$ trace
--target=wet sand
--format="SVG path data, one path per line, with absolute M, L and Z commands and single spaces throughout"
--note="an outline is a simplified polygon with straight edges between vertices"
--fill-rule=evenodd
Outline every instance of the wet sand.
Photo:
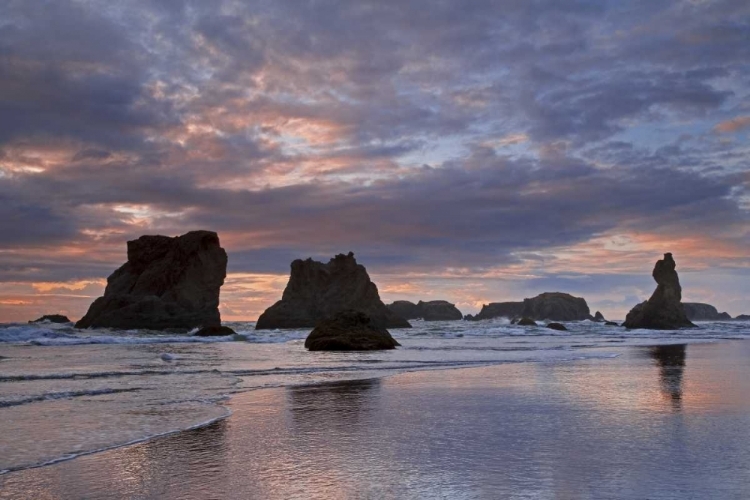
M 254 391 L 236 396 L 228 403 L 233 416 L 206 427 L 53 465 L 0 475 L 0 498 L 50 499 L 85 498 L 270 498 L 361 498 L 747 499 L 750 489 L 750 341 L 729 341 L 706 344 L 624 348 L 617 359 L 550 363 L 518 363 L 479 368 L 415 372 L 377 379 Z

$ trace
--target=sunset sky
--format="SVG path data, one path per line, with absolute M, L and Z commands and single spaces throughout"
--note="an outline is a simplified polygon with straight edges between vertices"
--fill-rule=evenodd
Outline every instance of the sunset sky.
M 665 251 L 674 252 L 685 300 L 708 302 L 733 315 L 750 312 L 750 1 L 637 1 L 483 0 L 461 1 L 341 1 L 3 0 L 0 11 L 0 321 L 25 321 L 45 313 L 63 313 L 77 320 L 103 289 L 107 276 L 126 260 L 126 241 L 144 234 L 178 235 L 194 229 L 216 230 L 229 256 L 229 272 L 220 302 L 224 320 L 251 320 L 281 296 L 293 258 L 325 259 L 350 249 L 367 268 L 385 301 L 448 299 L 468 314 L 490 301 L 519 300 L 547 290 L 585 296 L 591 308 L 617 320 L 654 290 L 651 269 Z

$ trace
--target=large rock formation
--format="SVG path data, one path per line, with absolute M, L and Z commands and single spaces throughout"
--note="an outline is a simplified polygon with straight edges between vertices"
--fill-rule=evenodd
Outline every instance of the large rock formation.
M 364 266 L 357 263 L 352 252 L 347 255 L 341 254 L 337 255 L 326 264 L 309 259 L 305 260 L 296 260 L 292 262 L 290 279 L 282 295 L 282 299 L 266 310 L 259 318 L 255 329 L 295 328 L 305 328 L 314 327 L 319 321 L 330 317 L 339 312 L 350 309 L 366 313 L 374 326 L 385 328 L 407 328 L 411 327 L 408 321 L 389 310 L 380 299 L 376 285 L 370 279 Z
M 437 321 L 462 320 L 462 313 L 456 308 L 454 304 L 441 300 L 436 300 L 427 302 L 420 301 L 416 304 L 409 301 L 396 301 L 386 306 L 393 312 L 404 319 L 422 319 L 426 321 Z
M 692 321 L 719 321 L 732 319 L 730 315 L 725 312 L 719 313 L 715 307 L 711 305 L 703 303 L 683 303 L 683 308 L 688 319 Z
M 162 330 L 167 329 L 188 330 L 194 327 L 220 326 L 219 294 L 226 275 L 227 257 L 216 233 L 207 231 L 194 231 L 178 237 L 156 236 L 143 236 L 127 243 L 127 262 L 108 277 L 104 296 L 95 300 L 84 317 L 75 324 L 77 328 L 104 327 L 131 329 L 139 328 Z
M 676 270 L 676 265 L 671 253 L 665 253 L 663 260 L 658 260 L 651 275 L 657 283 L 657 288 L 648 300 L 634 307 L 627 315 L 623 325 L 627 328 L 638 328 L 668 330 L 695 326 L 687 317 L 681 301 L 681 288 Z
M 750 321 L 750 315 L 746 314 L 743 314 L 739 315 L 734 318 L 735 320 L 744 321 Z
M 590 319 L 590 311 L 585 299 L 565 293 L 553 292 L 555 293 L 543 293 L 535 297 L 526 299 L 522 302 L 513 302 L 493 303 L 484 305 L 481 311 L 476 316 L 466 319 L 478 320 L 489 319 L 497 317 L 505 317 L 509 318 L 520 317 L 526 317 L 536 320 L 575 321 Z
M 345 310 L 337 313 L 331 317 L 320 321 L 305 341 L 305 347 L 312 351 L 349 351 L 372 350 L 393 349 L 400 345 L 390 334 L 386 329 L 372 324 L 371 319 L 367 314 L 353 310 Z

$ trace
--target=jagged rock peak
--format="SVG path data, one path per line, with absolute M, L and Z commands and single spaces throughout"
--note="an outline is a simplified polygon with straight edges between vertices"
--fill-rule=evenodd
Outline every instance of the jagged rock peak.
M 676 269 L 676 264 L 671 253 L 665 253 L 664 258 L 656 262 L 652 275 L 657 284 L 657 288 L 648 300 L 635 306 L 628 314 L 623 325 L 628 328 L 639 328 L 668 330 L 694 326 L 687 317 L 681 301 L 681 287 Z
M 347 254 L 338 254 L 325 264 L 309 258 L 305 260 L 297 259 L 291 263 L 291 271 L 289 280 L 280 300 L 266 310 L 259 318 L 255 329 L 293 328 L 312 328 L 320 321 L 345 310 L 353 310 L 363 312 L 370 318 L 373 325 L 385 328 L 407 328 L 411 326 L 407 320 L 398 316 L 386 307 L 380 299 L 377 287 L 371 280 L 364 266 L 357 263 L 352 251 Z

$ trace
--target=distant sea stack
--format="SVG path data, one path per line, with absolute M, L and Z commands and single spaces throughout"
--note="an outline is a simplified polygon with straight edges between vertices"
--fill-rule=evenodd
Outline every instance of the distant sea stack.
M 627 315 L 623 326 L 631 329 L 636 328 L 668 330 L 695 326 L 687 317 L 681 301 L 681 288 L 676 270 L 676 264 L 671 253 L 665 253 L 663 260 L 658 260 L 651 275 L 657 283 L 657 288 L 648 300 L 635 306 Z
M 178 237 L 156 236 L 144 236 L 127 242 L 127 262 L 108 277 L 104 295 L 93 302 L 85 316 L 75 324 L 78 328 L 101 327 L 162 330 L 167 329 L 188 330 L 193 328 L 220 326 L 219 299 L 220 289 L 226 276 L 227 254 L 221 246 L 217 234 L 209 231 L 193 231 Z
M 731 315 L 725 312 L 719 313 L 715 306 L 703 303 L 683 303 L 683 308 L 688 319 L 692 321 L 713 321 L 732 320 Z
M 475 316 L 466 318 L 472 320 L 481 320 L 499 317 L 513 318 L 518 317 L 524 317 L 536 320 L 571 321 L 577 321 L 591 319 L 590 310 L 585 300 L 566 293 L 548 292 L 532 298 L 528 298 L 521 302 L 513 302 L 491 303 L 483 306 L 482 310 Z
M 35 320 L 29 322 L 30 324 L 47 322 L 52 323 L 57 323 L 61 324 L 65 323 L 69 323 L 70 321 L 67 316 L 56 314 L 49 315 L 45 315 Z
M 426 321 L 440 321 L 461 320 L 463 317 L 462 313 L 452 303 L 442 300 L 435 300 L 426 302 L 420 301 L 416 304 L 409 301 L 396 301 L 387 305 L 390 310 L 399 316 L 405 319 L 422 319 Z
M 346 310 L 337 313 L 331 317 L 320 321 L 306 339 L 305 347 L 312 351 L 362 351 L 392 349 L 400 345 L 385 328 L 376 326 L 371 323 L 371 319 L 367 314 L 353 310 Z
M 263 313 L 256 322 L 256 329 L 297 328 L 314 328 L 318 322 L 345 310 L 353 310 L 365 313 L 374 327 L 381 328 L 411 328 L 409 322 L 388 309 L 380 299 L 377 287 L 370 279 L 364 266 L 357 263 L 352 252 L 337 255 L 325 264 L 310 259 L 304 260 L 299 259 L 292 262 L 290 278 L 281 299 Z

